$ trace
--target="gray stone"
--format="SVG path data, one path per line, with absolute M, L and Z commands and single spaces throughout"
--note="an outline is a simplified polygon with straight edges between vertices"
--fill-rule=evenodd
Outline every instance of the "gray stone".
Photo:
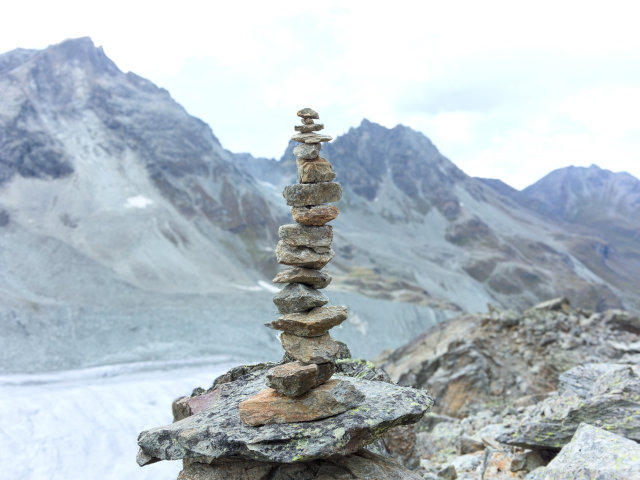
M 640 316 L 632 314 L 632 313 L 620 310 L 608 310 L 602 314 L 603 320 L 616 330 L 621 330 L 636 334 L 640 334 Z
M 313 119 L 309 118 L 302 118 L 301 121 L 303 124 L 304 125 L 310 125 L 314 124 L 314 123 Z
M 363 450 L 353 454 L 335 457 L 328 460 L 318 460 L 288 464 L 265 462 L 259 462 L 250 460 L 218 461 L 211 463 L 186 462 L 187 464 L 179 475 L 178 480 L 328 480 L 422 480 L 422 477 L 398 464 L 389 458 Z
M 305 225 L 323 225 L 331 221 L 337 217 L 339 213 L 339 209 L 335 206 L 331 205 L 314 205 L 316 206 L 300 207 L 292 207 L 291 212 L 295 222 Z
M 328 225 L 324 226 L 309 226 L 301 225 L 297 224 L 288 224 L 280 226 L 278 231 L 280 239 L 290 246 L 304 246 L 314 248 L 321 247 L 330 248 L 333 236 L 333 227 Z
M 579 480 L 588 479 L 627 480 L 640 478 L 640 445 L 633 441 L 602 429 L 582 423 L 571 440 L 546 467 L 538 468 L 526 476 L 526 480 Z
M 287 353 L 292 357 L 299 361 L 306 363 L 324 363 L 331 362 L 335 360 L 339 350 L 338 345 L 328 333 L 318 336 L 310 337 L 306 337 L 290 334 L 285 332 L 280 335 L 281 344 Z
M 640 365 L 619 365 L 587 364 L 575 368 L 565 374 L 565 389 L 528 409 L 518 425 L 512 427 L 496 439 L 502 443 L 534 449 L 560 449 L 569 442 L 580 423 L 588 423 L 640 442 Z M 585 386 L 576 387 L 580 377 L 584 379 Z
M 346 307 L 338 306 L 325 306 L 316 308 L 305 313 L 300 313 L 286 314 L 276 320 L 266 324 L 274 329 L 300 336 L 317 336 L 322 335 L 335 326 L 340 325 L 347 317 L 347 311 Z
M 309 422 L 337 415 L 355 407 L 364 399 L 364 395 L 358 391 L 352 383 L 339 379 L 333 379 L 294 398 L 280 394 L 276 390 L 269 388 L 262 391 L 250 398 L 239 403 L 239 413 L 240 419 L 245 425 L 256 426 L 302 422 Z
M 277 366 L 269 370 L 267 374 L 267 385 L 279 393 L 291 397 L 296 397 L 301 395 L 313 388 L 325 383 L 333 374 L 335 370 L 335 366 L 333 362 L 318 364 L 307 364 L 297 361 Z
M 300 158 L 296 158 L 296 163 L 299 183 L 314 183 L 329 182 L 335 179 L 336 175 L 331 164 L 325 158 L 319 157 L 312 160 L 307 160 Z
M 238 404 L 263 390 L 266 378 L 266 370 L 249 373 L 232 382 L 220 385 L 208 394 L 214 398 L 207 408 L 178 422 L 144 431 L 138 436 L 138 443 L 145 457 L 172 460 L 197 457 L 235 458 L 286 463 L 307 461 L 334 456 L 340 457 L 355 452 L 382 435 L 388 429 L 398 425 L 416 423 L 431 406 L 433 401 L 425 391 L 379 382 L 334 375 L 353 384 L 365 396 L 359 407 L 335 416 L 312 422 L 266 425 L 258 428 L 242 425 L 238 413 Z
M 318 157 L 322 146 L 318 143 L 314 144 L 302 144 L 297 146 L 293 149 L 293 153 L 297 158 L 310 159 L 314 159 Z
M 286 286 L 272 299 L 278 308 L 279 312 L 284 314 L 305 312 L 312 309 L 326 304 L 329 300 L 327 297 L 318 291 L 300 283 L 291 283 Z
M 304 119 L 319 119 L 319 117 L 318 113 L 314 110 L 310 108 L 307 107 L 302 109 L 297 112 L 297 116 L 298 116 Z
M 295 134 L 290 138 L 295 141 L 306 144 L 315 144 L 324 142 L 328 142 L 332 140 L 332 137 L 327 135 L 322 135 L 311 132 L 307 133 L 299 133 Z
M 319 289 L 325 288 L 330 284 L 332 277 L 327 273 L 314 269 L 310 269 L 299 267 L 293 267 L 280 272 L 274 277 L 273 282 L 276 283 L 302 283 L 311 286 L 312 288 Z
M 296 131 L 303 133 L 305 133 L 315 131 L 319 131 L 325 128 L 323 124 L 315 124 L 314 125 L 313 120 L 311 124 L 305 124 L 297 126 L 294 127 Z
M 293 247 L 288 245 L 282 241 L 279 241 L 276 248 L 276 260 L 281 264 L 316 269 L 321 269 L 334 257 L 335 252 L 329 248 L 323 247 L 310 248 L 304 247 Z
M 286 201 L 288 206 L 296 206 L 300 207 L 305 206 L 317 205 L 340 201 L 342 194 L 342 189 L 340 184 L 335 182 L 323 182 L 312 184 L 296 184 L 286 186 L 283 191 L 283 195 Z
M 457 477 L 457 473 L 455 467 L 451 465 L 449 465 L 438 471 L 438 477 L 445 480 L 455 480 L 459 477 Z

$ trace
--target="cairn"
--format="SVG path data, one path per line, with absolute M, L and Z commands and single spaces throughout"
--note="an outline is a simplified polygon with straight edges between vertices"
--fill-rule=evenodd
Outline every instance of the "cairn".
M 340 324 L 347 318 L 347 308 L 340 306 L 325 306 L 329 299 L 318 290 L 329 286 L 332 278 L 322 270 L 334 256 L 332 248 L 333 228 L 326 224 L 338 216 L 338 208 L 327 203 L 340 201 L 342 192 L 340 184 L 332 181 L 336 176 L 330 163 L 319 155 L 322 143 L 332 140 L 330 136 L 314 133 L 323 129 L 324 125 L 313 123 L 320 116 L 313 109 L 305 108 L 296 113 L 302 120 L 302 125 L 294 127 L 297 133 L 291 138 L 301 144 L 294 147 L 299 183 L 285 187 L 283 194 L 296 222 L 279 227 L 279 241 L 276 248 L 277 262 L 290 267 L 276 275 L 273 282 L 287 284 L 273 299 L 282 317 L 265 325 L 282 332 L 280 338 L 284 350 L 294 361 L 272 368 L 267 375 L 267 389 L 239 405 L 240 419 L 247 425 L 255 426 L 270 423 L 284 423 L 316 420 L 341 413 L 352 407 L 359 396 L 347 383 L 330 379 L 335 371 L 335 361 L 340 348 L 327 331 Z

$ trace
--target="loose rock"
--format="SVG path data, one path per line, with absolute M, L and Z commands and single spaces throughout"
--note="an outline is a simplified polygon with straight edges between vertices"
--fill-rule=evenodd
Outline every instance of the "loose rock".
M 286 201 L 288 206 L 306 206 L 317 205 L 339 201 L 342 195 L 342 189 L 339 183 L 331 182 L 324 182 L 312 184 L 295 184 L 286 186 L 283 191 L 283 195 Z
M 309 337 L 323 335 L 330 329 L 342 323 L 347 317 L 347 311 L 346 307 L 340 306 L 325 306 L 316 308 L 305 313 L 299 313 L 287 314 L 274 321 L 266 324 L 272 328 L 296 335 Z
M 299 158 L 296 160 L 299 182 L 302 183 L 311 183 L 330 182 L 335 179 L 336 175 L 330 163 L 326 159 L 319 157 L 313 160 L 307 160 Z
M 327 333 L 320 336 L 308 337 L 299 336 L 291 334 L 285 332 L 280 335 L 281 344 L 287 353 L 297 360 L 306 363 L 325 363 L 334 361 L 339 350 L 338 346 L 331 336 Z
M 332 226 L 306 226 L 298 224 L 287 224 L 279 227 L 279 236 L 282 241 L 291 246 L 304 246 L 314 248 L 321 247 L 330 248 L 333 236 L 333 230 Z
M 326 288 L 330 284 L 332 277 L 327 273 L 314 269 L 310 269 L 298 267 L 294 267 L 282 271 L 277 274 L 272 281 L 275 283 L 302 283 L 310 286 L 316 289 Z
M 302 144 L 297 146 L 293 149 L 293 153 L 296 157 L 306 159 L 314 159 L 318 157 L 322 146 L 318 143 L 314 144 Z
M 291 397 L 297 397 L 305 393 L 311 389 L 325 383 L 333 374 L 335 370 L 335 366 L 333 362 L 321 364 L 306 364 L 296 361 L 277 366 L 271 369 L 267 374 L 267 385 L 279 393 Z
M 293 247 L 288 245 L 282 241 L 277 243 L 276 252 L 276 260 L 281 264 L 316 269 L 321 269 L 334 257 L 335 253 L 334 251 L 325 247 L 308 248 L 306 247 Z
M 297 112 L 297 116 L 298 116 L 304 119 L 319 119 L 319 115 L 316 111 L 312 109 L 307 107 L 302 109 Z
M 339 209 L 335 206 L 331 205 L 314 205 L 316 206 L 298 207 L 291 207 L 292 218 L 298 223 L 305 225 L 323 225 L 331 221 L 337 217 L 339 213 Z
M 292 136 L 291 139 L 298 142 L 306 144 L 314 144 L 318 143 L 331 141 L 333 137 L 326 135 L 320 135 L 312 132 L 310 133 L 298 133 Z
M 328 304 L 328 298 L 318 291 L 300 283 L 292 283 L 283 288 L 274 298 L 273 300 L 278 308 L 279 312 L 283 314 L 305 312 L 313 308 Z
M 304 133 L 315 131 L 319 131 L 323 129 L 325 125 L 321 124 L 314 124 L 313 121 L 309 124 L 305 124 L 297 126 L 294 127 L 295 130 Z

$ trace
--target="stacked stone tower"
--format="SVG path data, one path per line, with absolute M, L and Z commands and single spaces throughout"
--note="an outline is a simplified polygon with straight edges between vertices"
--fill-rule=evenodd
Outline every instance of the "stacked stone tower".
M 240 417 L 248 425 L 319 419 L 345 411 L 350 405 L 339 381 L 328 382 L 335 370 L 335 360 L 340 348 L 327 331 L 347 319 L 347 308 L 340 306 L 325 306 L 329 299 L 318 290 L 330 285 L 331 277 L 321 269 L 335 256 L 331 247 L 333 235 L 332 226 L 326 224 L 338 216 L 338 208 L 327 203 L 340 201 L 342 192 L 340 184 L 332 181 L 336 176 L 330 163 L 320 156 L 321 144 L 331 140 L 330 136 L 314 133 L 323 129 L 324 125 L 313 122 L 320 117 L 313 109 L 305 108 L 296 113 L 303 120 L 292 139 L 301 144 L 294 148 L 299 183 L 285 187 L 283 195 L 291 209 L 295 224 L 282 225 L 279 229 L 279 241 L 276 248 L 277 261 L 289 267 L 274 278 L 274 282 L 287 284 L 273 299 L 282 316 L 266 325 L 283 332 L 280 337 L 283 348 L 294 361 L 272 368 L 267 375 L 267 385 L 271 388 L 240 404 Z M 315 408 L 299 409 L 302 396 L 307 403 L 313 403 Z M 322 403 L 324 410 L 317 409 Z

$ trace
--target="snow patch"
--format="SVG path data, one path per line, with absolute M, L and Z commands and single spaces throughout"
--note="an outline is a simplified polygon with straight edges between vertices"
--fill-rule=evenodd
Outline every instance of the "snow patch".
M 127 198 L 125 204 L 125 208 L 138 208 L 143 209 L 150 205 L 154 204 L 153 200 L 152 200 L 142 195 L 138 195 L 136 196 Z
M 258 280 L 258 285 L 263 289 L 271 293 L 277 293 L 281 290 L 279 288 L 264 281 L 260 280 L 259 282 Z

